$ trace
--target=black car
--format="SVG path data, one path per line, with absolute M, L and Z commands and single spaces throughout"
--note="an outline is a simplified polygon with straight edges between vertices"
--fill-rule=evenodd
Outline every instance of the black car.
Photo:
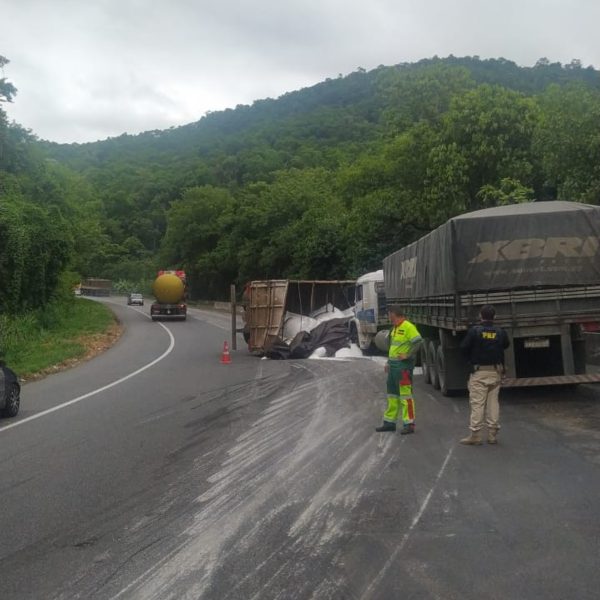
M 20 386 L 17 375 L 0 361 L 0 415 L 4 417 L 13 417 L 18 414 L 20 406 Z

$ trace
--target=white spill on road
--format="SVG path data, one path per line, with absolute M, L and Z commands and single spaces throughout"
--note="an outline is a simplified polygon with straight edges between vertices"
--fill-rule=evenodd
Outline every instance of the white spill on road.
M 291 560 L 284 562 L 284 569 L 297 569 L 298 557 L 317 554 L 318 548 L 329 545 L 348 528 L 348 520 L 366 489 L 365 479 L 378 473 L 392 445 L 391 436 L 385 440 L 365 433 L 365 428 L 352 427 L 352 416 L 332 420 L 332 411 L 344 407 L 344 394 L 348 393 L 348 369 L 328 370 L 307 361 L 293 365 L 296 375 L 292 388 L 271 398 L 261 415 L 234 443 L 218 470 L 208 480 L 209 488 L 197 498 L 197 511 L 193 523 L 182 536 L 181 544 L 176 550 L 121 591 L 114 598 L 143 599 L 215 598 L 215 591 L 211 589 L 215 575 L 232 564 L 239 553 L 246 554 L 260 548 L 272 531 L 287 531 L 273 552 L 290 554 Z M 265 556 L 247 569 L 247 574 L 221 598 L 237 598 L 247 579 L 268 566 L 270 556 Z M 259 402 L 264 391 L 257 381 L 252 392 Z M 283 574 L 267 572 L 269 580 L 275 580 Z M 287 599 L 296 595 L 290 589 Z
M 264 403 L 264 410 L 232 444 L 217 471 L 197 484 L 204 491 L 197 497 L 192 516 L 194 522 L 180 536 L 180 542 L 174 551 L 163 557 L 113 597 L 147 600 L 185 599 L 260 600 L 264 597 L 277 597 L 284 585 L 286 600 L 309 597 L 318 587 L 322 592 L 336 581 L 333 573 L 317 583 L 304 572 L 308 561 L 332 560 L 340 543 L 355 531 L 357 517 L 369 502 L 374 489 L 381 489 L 380 477 L 397 457 L 405 438 L 373 435 L 371 424 L 357 423 L 358 406 L 380 394 L 380 378 L 373 378 L 373 364 L 359 359 L 345 359 L 355 361 L 353 368 L 309 360 L 291 362 L 290 376 L 275 382 L 261 378 L 262 362 L 254 382 L 235 393 L 252 397 L 252 403 Z M 433 492 L 433 487 L 419 508 L 408 536 L 426 508 Z M 197 472 L 202 472 L 203 458 L 197 458 Z M 260 590 L 253 589 L 255 581 L 260 581 Z M 228 402 L 238 401 L 232 392 Z M 288 581 L 295 581 L 294 588 L 288 588 Z

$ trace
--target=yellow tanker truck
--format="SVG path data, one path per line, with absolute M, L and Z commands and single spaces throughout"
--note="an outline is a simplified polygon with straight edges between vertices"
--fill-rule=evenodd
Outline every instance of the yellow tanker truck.
M 152 286 L 152 290 L 156 300 L 151 306 L 151 317 L 153 321 L 161 319 L 168 319 L 185 320 L 187 315 L 187 307 L 186 303 L 187 287 L 185 271 L 177 270 L 170 271 L 159 271 L 157 277 Z

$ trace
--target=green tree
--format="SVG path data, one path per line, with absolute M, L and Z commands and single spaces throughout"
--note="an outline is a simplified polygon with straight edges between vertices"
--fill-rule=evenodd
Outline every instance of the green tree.
M 0 102 L 12 102 L 13 97 L 16 95 L 17 91 L 13 84 L 9 82 L 6 78 L 2 77 L 0 80 Z M 4 57 L 0 55 L 0 70 L 2 70 L 10 61 Z
M 386 107 L 383 111 L 383 119 L 387 130 L 395 133 L 405 131 L 421 120 L 432 124 L 438 121 L 448 109 L 453 98 L 473 88 L 476 84 L 465 67 L 455 67 L 439 64 L 433 64 L 418 70 L 387 70 L 381 73 L 379 80 L 380 93 L 384 98 Z
M 478 196 L 480 189 L 487 185 L 497 186 L 502 179 L 509 178 L 519 182 L 528 188 L 534 184 L 534 159 L 532 149 L 532 140 L 538 117 L 537 107 L 534 101 L 517 92 L 510 91 L 497 86 L 483 85 L 455 99 L 443 121 L 441 140 L 444 145 L 453 145 L 462 155 L 466 162 L 468 183 L 466 189 L 468 196 L 468 204 L 464 209 L 474 209 L 479 207 Z
M 559 199 L 595 203 L 600 203 L 600 92 L 589 89 L 579 83 L 564 87 L 552 86 L 538 99 L 541 116 L 534 138 L 534 145 L 536 152 L 540 157 L 546 179 L 545 183 L 546 191 L 550 194 L 556 194 Z

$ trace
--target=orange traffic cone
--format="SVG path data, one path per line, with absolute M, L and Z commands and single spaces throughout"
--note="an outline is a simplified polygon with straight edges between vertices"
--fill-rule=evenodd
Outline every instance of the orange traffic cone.
M 220 362 L 223 364 L 229 364 L 231 363 L 231 359 L 228 342 L 226 340 L 224 343 L 223 350 Z

